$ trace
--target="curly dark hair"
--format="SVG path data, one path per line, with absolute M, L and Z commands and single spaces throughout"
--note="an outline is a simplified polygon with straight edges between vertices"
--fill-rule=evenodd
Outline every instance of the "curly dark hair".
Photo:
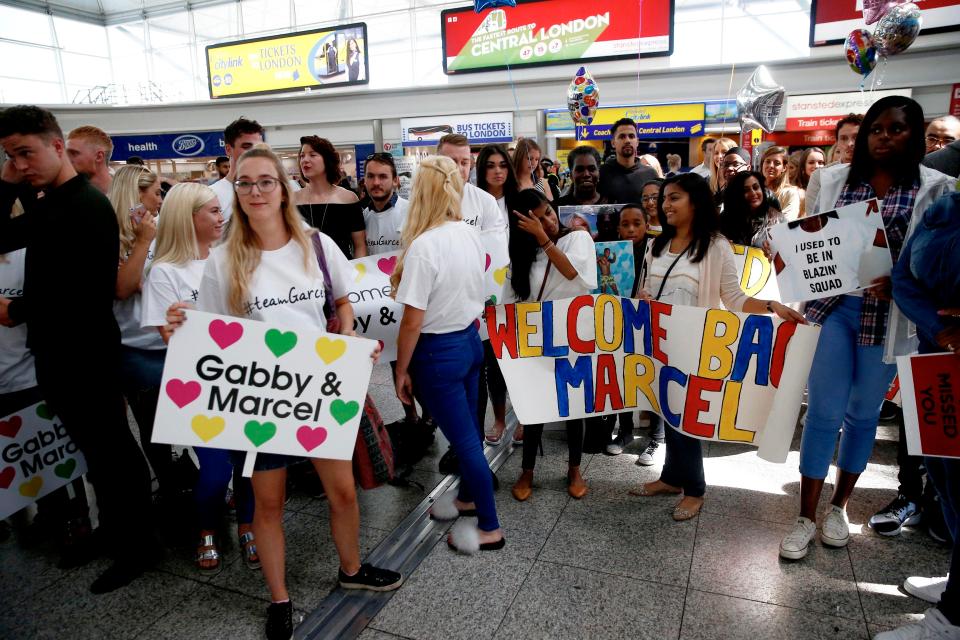
M 301 153 L 302 156 L 302 147 L 306 145 L 310 147 L 323 158 L 326 179 L 331 185 L 335 185 L 341 181 L 341 175 L 340 156 L 338 152 L 331 142 L 327 139 L 312 135 L 300 137 Z M 305 176 L 304 181 L 309 181 Z

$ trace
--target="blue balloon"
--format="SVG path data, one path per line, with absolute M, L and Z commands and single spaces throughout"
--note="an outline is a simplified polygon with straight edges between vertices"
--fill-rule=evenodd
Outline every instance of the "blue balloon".
M 516 7 L 516 0 L 475 0 L 474 3 L 475 12 L 479 13 L 485 9 L 503 6 Z

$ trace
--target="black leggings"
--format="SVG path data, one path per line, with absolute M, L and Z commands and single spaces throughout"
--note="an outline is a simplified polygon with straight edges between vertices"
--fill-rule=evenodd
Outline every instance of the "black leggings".
M 493 406 L 506 406 L 506 385 L 489 340 L 482 342 L 484 350 L 484 360 L 481 366 L 479 381 L 478 412 L 478 422 L 482 429 L 484 425 L 489 391 L 489 398 Z
M 524 434 L 522 460 L 522 470 L 534 470 L 536 458 L 542 438 L 543 424 L 524 425 Z M 584 428 L 584 419 L 566 420 L 567 436 L 570 468 L 580 466 L 583 448 Z

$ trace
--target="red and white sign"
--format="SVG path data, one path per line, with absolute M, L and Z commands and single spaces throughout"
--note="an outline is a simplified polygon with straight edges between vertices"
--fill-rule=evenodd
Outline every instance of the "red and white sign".
M 951 93 L 949 112 L 952 115 L 956 117 L 960 117 L 960 83 L 958 83 L 953 85 Z
M 833 129 L 838 121 L 850 113 L 863 114 L 877 101 L 886 96 L 899 95 L 910 97 L 913 93 L 910 88 L 868 92 L 853 92 L 791 96 L 787 96 L 785 115 L 786 131 L 809 131 Z
M 897 357 L 897 365 L 900 382 L 905 431 L 909 455 L 960 458 L 960 390 L 960 357 L 950 353 Z
M 827 130 L 820 130 L 789 132 L 774 132 L 768 135 L 767 139 L 780 146 L 792 147 L 811 146 L 828 146 L 833 145 L 836 141 L 835 129 L 829 129 Z
M 862 13 L 862 0 L 813 0 L 811 11 L 810 47 L 842 43 L 852 30 L 862 28 L 873 28 L 865 25 Z M 960 0 L 918 0 L 917 5 L 921 9 L 923 18 L 921 35 L 936 31 L 948 31 L 960 29 Z

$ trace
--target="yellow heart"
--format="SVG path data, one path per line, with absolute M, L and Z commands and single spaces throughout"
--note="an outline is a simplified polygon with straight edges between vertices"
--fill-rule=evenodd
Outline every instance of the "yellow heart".
M 191 428 L 204 442 L 208 442 L 222 432 L 225 427 L 225 420 L 220 417 L 215 417 L 209 418 L 203 415 L 195 415 L 191 421 Z
M 354 282 L 358 282 L 366 275 L 366 267 L 363 263 L 359 263 L 355 265 L 356 272 L 357 270 L 357 275 Z
M 493 276 L 495 281 L 499 286 L 503 286 L 509 267 L 508 265 L 503 267 L 495 270 Z
M 40 476 L 35 476 L 30 480 L 23 483 L 19 486 L 19 491 L 23 496 L 32 498 L 37 496 L 41 489 L 43 484 L 43 478 Z
M 346 352 L 347 346 L 346 342 L 342 340 L 332 340 L 326 337 L 322 337 L 317 340 L 315 347 L 318 355 L 328 365 L 342 356 Z

